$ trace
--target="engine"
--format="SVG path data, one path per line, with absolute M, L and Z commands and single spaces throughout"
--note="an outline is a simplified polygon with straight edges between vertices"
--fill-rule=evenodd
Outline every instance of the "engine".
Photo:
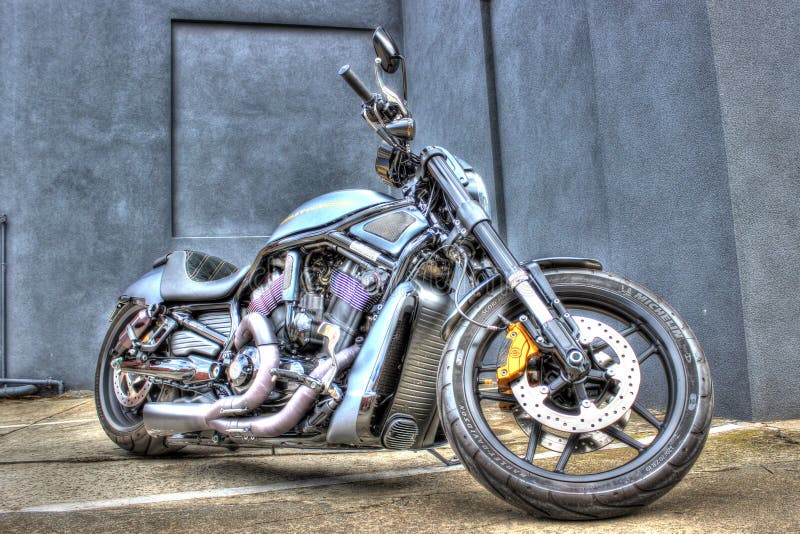
M 135 320 L 120 339 L 121 348 L 112 365 L 118 372 L 115 376 L 131 373 L 149 378 L 147 384 L 159 382 L 185 391 L 190 401 L 146 403 L 143 414 L 149 433 L 167 435 L 212 430 L 231 436 L 274 437 L 294 430 L 302 434 L 318 434 L 324 429 L 341 399 L 345 374 L 360 350 L 359 338 L 369 329 L 368 321 L 388 279 L 388 273 L 368 267 L 324 248 L 304 255 L 292 250 L 279 258 L 267 258 L 268 263 L 240 313 L 241 320 L 236 329 L 236 350 L 220 351 L 233 330 L 229 311 L 205 305 L 165 309 L 155 307 L 141 312 L 141 328 Z
M 304 256 L 295 251 L 290 251 L 282 258 L 273 262 L 259 285 L 251 292 L 247 313 L 257 312 L 269 320 L 281 342 L 281 368 L 298 374 L 308 374 L 326 354 L 323 348 L 324 338 L 318 332 L 320 325 L 326 322 L 339 327 L 340 337 L 334 348 L 335 353 L 353 344 L 366 331 L 365 316 L 380 299 L 382 289 L 388 276 L 382 271 L 365 268 L 353 261 L 328 251 L 316 251 Z M 249 388 L 259 365 L 257 352 L 249 346 L 230 358 L 227 373 L 233 392 L 239 394 Z M 284 383 L 279 380 L 273 393 L 272 401 L 278 401 L 296 389 L 297 384 Z

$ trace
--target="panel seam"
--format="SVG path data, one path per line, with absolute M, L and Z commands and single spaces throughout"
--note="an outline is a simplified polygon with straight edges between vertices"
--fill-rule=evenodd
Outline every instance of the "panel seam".
M 480 12 L 483 35 L 483 40 L 485 75 L 488 105 L 489 124 L 494 180 L 494 193 L 497 214 L 494 219 L 497 230 L 504 240 L 508 239 L 506 231 L 505 192 L 504 177 L 502 159 L 502 145 L 499 124 L 499 109 L 497 95 L 496 72 L 491 15 L 491 0 L 480 0 Z
M 743 275 L 742 268 L 744 253 L 740 248 L 738 237 L 739 232 L 737 220 L 733 215 L 733 200 L 734 194 L 731 188 L 730 167 L 728 155 L 728 141 L 724 121 L 723 110 L 719 86 L 719 79 L 718 64 L 710 13 L 709 12 L 709 3 L 707 0 L 704 5 L 713 66 L 712 75 L 721 133 L 726 185 L 726 189 L 728 194 L 727 203 L 730 209 L 729 214 L 733 236 L 733 244 L 736 257 L 736 273 L 737 277 L 736 284 L 738 288 L 738 301 L 740 308 L 741 332 L 744 339 L 746 366 L 748 375 L 747 385 L 748 389 L 747 396 L 750 419 L 754 420 L 756 416 L 753 399 L 754 386 L 753 382 L 755 374 L 750 355 L 756 353 L 750 349 L 753 343 L 747 330 L 744 326 L 745 320 L 745 297 L 742 282 Z

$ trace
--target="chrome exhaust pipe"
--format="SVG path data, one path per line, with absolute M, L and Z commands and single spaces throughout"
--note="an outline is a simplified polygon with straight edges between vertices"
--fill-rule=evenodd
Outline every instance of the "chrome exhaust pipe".
M 209 404 L 175 403 L 146 403 L 143 410 L 144 425 L 148 433 L 154 436 L 165 436 L 214 429 L 224 434 L 264 437 L 273 437 L 283 434 L 298 424 L 308 412 L 320 394 L 305 385 L 299 387 L 282 410 L 269 416 L 253 417 L 230 417 L 249 412 L 260 406 L 273 390 L 275 379 L 269 371 L 280 366 L 279 352 L 272 328 L 260 314 L 252 313 L 245 316 L 235 334 L 234 343 L 237 349 L 252 339 L 259 351 L 261 362 L 253 384 L 244 394 L 223 398 Z M 353 345 L 338 352 L 334 357 L 322 360 L 309 376 L 321 380 L 334 369 L 341 371 L 349 368 L 360 350 L 360 345 Z
M 209 425 L 220 433 L 236 436 L 257 437 L 276 437 L 282 435 L 296 426 L 309 411 L 316 401 L 320 394 L 309 386 L 301 385 L 295 392 L 289 401 L 279 412 L 267 416 L 236 418 L 222 418 L 209 421 Z M 322 379 L 331 371 L 336 369 L 340 371 L 349 368 L 360 351 L 360 345 L 353 345 L 340 351 L 334 357 L 338 366 L 334 367 L 332 358 L 324 359 L 310 374 L 311 378 Z
M 244 394 L 226 397 L 209 404 L 173 403 L 146 403 L 143 410 L 143 423 L 149 434 L 156 436 L 163 436 L 209 429 L 207 421 L 225 416 L 247 413 L 261 405 L 274 388 L 275 379 L 270 373 L 271 369 L 279 367 L 280 361 L 277 340 L 271 327 L 263 316 L 257 313 L 250 313 L 243 318 L 234 336 L 234 344 L 237 350 L 252 340 L 259 352 L 260 364 L 252 385 Z
M 210 359 L 197 356 L 190 356 L 186 358 L 156 358 L 142 363 L 126 361 L 111 364 L 114 368 L 130 374 L 167 379 L 188 383 L 206 382 L 215 378 L 213 370 L 216 362 Z

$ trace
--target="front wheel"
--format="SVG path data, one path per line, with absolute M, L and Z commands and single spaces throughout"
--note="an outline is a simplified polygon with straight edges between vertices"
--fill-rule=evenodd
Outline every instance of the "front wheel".
M 625 515 L 665 494 L 687 473 L 702 450 L 710 426 L 713 402 L 712 387 L 707 362 L 690 328 L 666 302 L 638 284 L 609 273 L 578 269 L 562 269 L 546 273 L 552 288 L 581 327 L 582 339 L 592 360 L 592 370 L 584 380 L 573 385 L 564 379 L 552 358 L 541 352 L 530 358 L 523 374 L 509 385 L 500 380 L 498 368 L 506 369 L 510 336 L 465 322 L 450 338 L 439 372 L 439 406 L 448 440 L 468 471 L 495 495 L 536 516 L 564 519 L 593 519 Z M 497 324 L 501 316 L 515 322 L 526 310 L 511 292 L 496 292 L 476 305 L 472 317 L 480 323 Z

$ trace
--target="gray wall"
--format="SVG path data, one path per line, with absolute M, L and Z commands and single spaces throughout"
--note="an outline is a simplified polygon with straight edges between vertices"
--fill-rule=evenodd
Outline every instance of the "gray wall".
M 795 318 L 800 314 L 800 301 L 797 297 L 800 275 L 797 265 L 800 260 L 800 203 L 800 65 L 797 54 L 800 49 L 800 4 L 791 1 L 751 3 L 709 1 L 708 7 L 725 143 L 738 263 L 742 286 L 742 299 L 750 386 L 754 418 L 761 419 L 800 416 L 800 402 L 794 393 L 797 376 L 797 348 L 800 336 Z
M 17 1 L 0 4 L 1 111 L 0 210 L 9 214 L 9 376 L 62 377 L 72 386 L 91 386 L 93 362 L 111 304 L 120 290 L 168 248 L 197 248 L 247 263 L 284 213 L 309 196 L 341 187 L 379 187 L 371 172 L 374 138 L 357 117 L 357 100 L 334 74 L 341 63 L 350 62 L 365 81 L 371 81 L 369 29 L 383 23 L 404 45 L 409 62 L 410 105 L 418 121 L 418 144 L 442 144 L 474 164 L 495 193 L 495 212 L 512 249 L 522 258 L 556 254 L 598 256 L 612 270 L 648 285 L 673 303 L 692 325 L 712 364 L 719 415 L 764 418 L 800 416 L 800 400 L 790 392 L 795 346 L 800 340 L 792 318 L 800 305 L 791 295 L 798 286 L 797 261 L 798 127 L 798 8 L 794 3 L 612 2 L 503 0 L 292 2 L 71 2 Z
M 337 77 L 338 66 L 352 58 L 364 75 L 370 60 L 369 31 L 380 24 L 402 37 L 400 4 L 390 0 L 310 1 L 215 2 L 153 1 L 125 2 L 19 0 L 0 3 L 0 107 L 0 212 L 8 214 L 8 377 L 62 377 L 70 387 L 93 387 L 94 362 L 116 295 L 148 269 L 153 259 L 174 248 L 197 248 L 229 257 L 241 264 L 248 262 L 265 241 L 264 237 L 295 203 L 330 189 L 373 185 L 374 136 L 358 122 L 359 101 Z M 204 208 L 213 211 L 213 217 L 201 217 Z

